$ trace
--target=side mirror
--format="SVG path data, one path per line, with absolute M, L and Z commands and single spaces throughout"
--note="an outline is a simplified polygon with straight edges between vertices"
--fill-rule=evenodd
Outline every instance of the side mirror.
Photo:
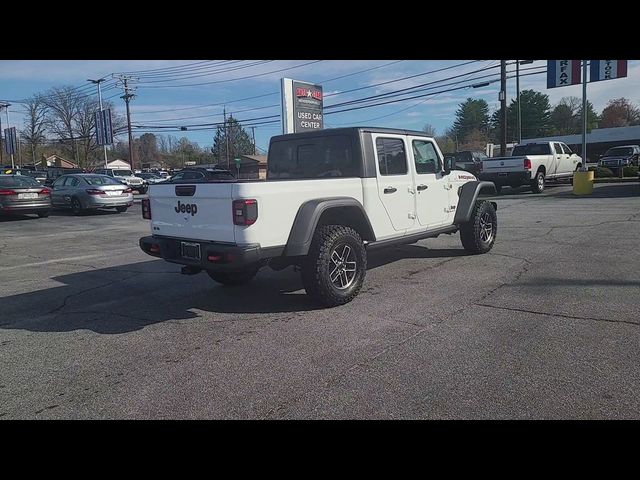
M 455 166 L 455 159 L 451 157 L 449 157 L 444 159 L 444 174 L 446 175 L 450 174 L 451 170 L 456 167 Z

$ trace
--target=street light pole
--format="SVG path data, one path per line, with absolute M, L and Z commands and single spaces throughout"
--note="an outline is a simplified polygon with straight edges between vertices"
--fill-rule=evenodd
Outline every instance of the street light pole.
M 88 81 L 94 84 L 97 84 L 98 88 L 98 92 L 99 102 L 100 111 L 102 114 L 103 108 L 103 106 L 101 92 L 101 83 L 106 79 L 102 78 L 101 78 L 96 80 L 88 79 Z M 106 168 L 108 163 L 107 154 L 107 148 L 105 143 L 103 146 L 104 151 L 104 155 L 105 167 Z
M 521 112 L 520 97 L 519 74 L 519 69 L 520 61 L 516 59 L 516 86 L 517 108 L 517 129 L 518 141 L 519 145 L 522 141 L 521 122 Z

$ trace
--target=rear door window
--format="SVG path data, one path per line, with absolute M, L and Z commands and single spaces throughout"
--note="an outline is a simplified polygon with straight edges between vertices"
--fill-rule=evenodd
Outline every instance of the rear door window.
M 554 149 L 556 154 L 563 154 L 563 152 L 562 148 L 559 143 L 554 143 Z
M 408 172 L 406 155 L 404 143 L 403 139 L 378 137 L 376 140 L 376 146 L 378 158 L 378 162 L 380 174 L 384 176 L 399 175 L 404 175 Z

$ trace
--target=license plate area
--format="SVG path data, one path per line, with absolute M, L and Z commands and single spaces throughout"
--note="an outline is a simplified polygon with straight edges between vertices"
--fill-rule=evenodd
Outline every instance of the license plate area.
M 181 256 L 186 259 L 199 260 L 201 259 L 201 248 L 199 243 L 181 242 Z
M 19 193 L 18 195 L 18 199 L 37 199 L 38 197 L 38 193 Z
M 500 172 L 499 171 L 498 176 L 508 176 L 508 173 L 504 172 Z

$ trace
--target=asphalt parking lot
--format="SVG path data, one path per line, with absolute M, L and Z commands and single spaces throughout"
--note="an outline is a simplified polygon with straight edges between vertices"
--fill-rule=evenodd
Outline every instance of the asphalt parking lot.
M 181 276 L 178 266 L 144 255 L 137 246 L 138 238 L 149 233 L 148 222 L 142 219 L 139 204 L 123 214 L 107 212 L 77 218 L 63 211 L 45 219 L 0 219 L 0 419 L 156 418 L 380 418 L 384 419 L 515 418 L 640 418 L 640 363 L 638 357 L 640 314 L 640 186 L 636 183 L 595 185 L 594 196 L 573 197 L 570 186 L 552 186 L 542 195 L 506 189 L 497 197 L 499 229 L 495 248 L 487 255 L 468 256 L 455 234 L 371 254 L 365 288 L 351 304 L 333 309 L 316 309 L 305 297 L 298 274 L 290 268 L 278 273 L 264 269 L 248 287 L 226 288 L 216 284 L 205 275 Z

